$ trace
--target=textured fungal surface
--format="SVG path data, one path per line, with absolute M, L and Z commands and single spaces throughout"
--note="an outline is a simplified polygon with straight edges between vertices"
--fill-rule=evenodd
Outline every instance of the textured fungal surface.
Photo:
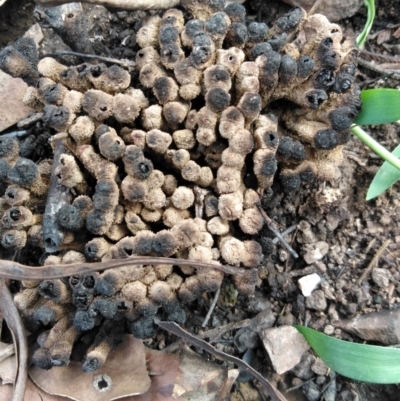
M 246 22 L 245 8 L 237 4 L 224 5 L 224 1 L 184 0 L 181 8 L 147 15 L 137 33 L 136 68 L 129 71 L 118 65 L 90 62 L 66 65 L 49 56 L 37 60 L 35 42 L 18 43 L 0 52 L 0 68 L 24 79 L 30 86 L 24 100 L 41 114 L 54 157 L 37 162 L 30 144 L 15 138 L 0 138 L 0 177 L 4 195 L 1 199 L 1 246 L 20 251 L 31 244 L 45 252 L 42 261 L 46 264 L 90 262 L 129 258 L 133 255 L 175 257 L 210 263 L 223 263 L 247 269 L 245 275 L 232 277 L 237 291 L 250 297 L 259 281 L 256 269 L 261 263 L 267 243 L 256 241 L 266 221 L 260 211 L 274 181 L 287 194 L 295 192 L 303 185 L 338 178 L 343 146 L 348 137 L 348 129 L 360 107 L 358 88 L 353 84 L 358 52 L 353 38 L 345 38 L 340 27 L 318 14 L 308 16 L 300 7 L 279 18 L 271 28 L 264 23 Z M 41 338 L 40 347 L 33 356 L 34 363 L 44 368 L 66 365 L 70 359 L 74 343 L 85 334 L 90 341 L 83 363 L 83 371 L 93 371 L 102 366 L 109 352 L 127 330 L 142 339 L 154 333 L 153 319 L 155 315 L 183 324 L 186 319 L 185 305 L 220 287 L 225 275 L 220 270 L 162 265 L 121 268 L 83 276 L 40 282 L 23 282 L 15 301 L 32 333 L 44 326 L 51 329 Z M 90 43 L 83 40 L 79 43 L 87 53 Z

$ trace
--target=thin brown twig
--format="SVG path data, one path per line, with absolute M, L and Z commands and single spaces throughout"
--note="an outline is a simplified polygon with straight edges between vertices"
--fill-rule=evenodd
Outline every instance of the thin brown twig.
M 198 334 L 197 337 L 201 339 L 209 338 L 210 343 L 211 343 L 218 339 L 220 336 L 229 331 L 239 329 L 243 327 L 248 327 L 251 323 L 251 319 L 247 319 L 237 322 L 232 322 L 226 325 L 211 329 Z
M 132 60 L 122 59 L 123 60 L 118 59 L 101 56 L 76 52 L 72 51 L 60 51 L 44 55 L 44 57 L 56 57 L 71 56 L 75 56 L 88 59 L 93 59 L 109 63 L 116 64 L 131 71 L 136 67 L 136 63 Z
M 163 329 L 181 338 L 189 344 L 202 349 L 210 353 L 219 359 L 231 362 L 246 371 L 259 381 L 266 390 L 273 401 L 286 401 L 285 397 L 276 389 L 272 386 L 270 382 L 254 369 L 242 360 L 233 356 L 218 350 L 205 341 L 194 336 L 180 327 L 177 323 L 160 321 L 155 319 L 156 324 Z
M 220 287 L 219 287 L 214 296 L 214 297 L 213 301 L 205 318 L 202 324 L 203 329 L 207 324 L 214 310 L 218 300 L 220 293 Z
M 378 250 L 363 273 L 358 280 L 357 283 L 359 285 L 365 280 L 372 270 L 376 264 L 379 258 L 383 252 L 388 246 L 391 242 L 390 239 L 387 239 Z
M 282 244 L 290 253 L 293 257 L 297 259 L 299 256 L 294 250 L 287 242 L 277 228 L 275 228 L 274 223 L 267 215 L 260 205 L 258 205 L 258 208 L 265 221 L 268 228 L 272 231 Z
M 101 5 L 101 6 L 126 10 L 150 10 L 167 9 L 175 7 L 180 4 L 180 0 L 81 0 L 81 2 L 85 3 Z M 37 3 L 45 7 L 49 7 L 58 6 L 67 3 L 71 2 L 71 0 L 36 0 Z
M 28 266 L 12 261 L 4 260 L 0 260 L 0 277 L 17 280 L 40 280 L 60 278 L 89 273 L 96 271 L 105 270 L 124 266 L 168 264 L 170 265 L 191 266 L 198 268 L 209 268 L 216 269 L 228 274 L 235 275 L 243 275 L 247 269 L 226 265 L 214 264 L 190 260 L 160 257 L 134 256 L 127 259 L 119 259 L 102 262 L 92 263 L 76 263 L 67 265 L 63 264 L 58 264 L 42 266 Z
M 14 344 L 11 344 L 9 345 L 1 351 L 0 352 L 0 363 L 2 362 L 9 357 L 15 354 L 15 348 Z
M 359 65 L 372 71 L 378 74 L 382 75 L 389 76 L 394 79 L 399 80 L 400 80 L 400 73 L 397 71 L 380 68 L 378 65 L 373 64 L 365 59 L 359 58 L 358 61 L 358 65 Z
M 27 340 L 22 320 L 16 307 L 13 301 L 12 296 L 4 280 L 0 280 L 0 308 L 6 321 L 8 326 L 13 334 L 18 364 L 18 369 L 14 385 L 14 391 L 12 401 L 23 401 L 24 397 L 28 373 L 28 349 Z

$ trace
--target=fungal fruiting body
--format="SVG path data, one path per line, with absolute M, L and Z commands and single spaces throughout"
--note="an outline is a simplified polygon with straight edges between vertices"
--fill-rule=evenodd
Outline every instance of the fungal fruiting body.
M 6 189 L 2 204 L 1 243 L 4 248 L 19 249 L 31 244 L 50 251 L 46 264 L 103 261 L 130 257 L 135 255 L 177 257 L 209 263 L 225 263 L 247 269 L 245 275 L 235 276 L 234 281 L 240 294 L 251 295 L 258 282 L 257 267 L 262 261 L 263 248 L 252 236 L 259 234 L 265 222 L 259 209 L 263 195 L 273 184 L 279 182 L 287 194 L 293 193 L 305 182 L 336 179 L 348 128 L 360 107 L 358 88 L 353 83 L 358 52 L 354 40 L 344 38 L 341 28 L 317 13 L 309 16 L 299 7 L 277 20 L 270 29 L 263 23 L 247 23 L 244 7 L 232 4 L 225 7 L 224 1 L 184 0 L 182 7 L 146 17 L 137 33 L 136 72 L 132 75 L 119 66 L 89 63 L 67 66 L 48 56 L 35 64 L 16 46 L 0 53 L 0 66 L 19 64 L 16 74 L 39 87 L 31 90 L 29 99 L 43 112 L 43 122 L 53 133 L 54 161 L 37 163 L 21 156 L 20 141 L 0 139 L 0 177 Z M 86 353 L 83 370 L 91 371 L 100 367 L 121 334 L 109 322 L 117 322 L 138 337 L 152 336 L 154 329 L 152 316 L 158 314 L 182 324 L 186 319 L 184 304 L 194 301 L 205 291 L 215 291 L 222 283 L 223 275 L 219 270 L 154 265 L 134 267 L 30 285 L 24 283 L 15 300 L 26 321 L 35 328 L 46 322 L 52 329 L 33 358 L 37 366 L 48 367 L 67 363 L 74 343 L 82 333 L 101 326 L 93 345 Z M 51 248 L 42 237 L 49 226 L 58 236 Z M 42 222 L 41 213 L 45 208 L 53 213 L 51 222 Z M 281 107 L 279 119 L 271 113 L 277 104 Z M 46 196 L 58 186 L 65 192 Z

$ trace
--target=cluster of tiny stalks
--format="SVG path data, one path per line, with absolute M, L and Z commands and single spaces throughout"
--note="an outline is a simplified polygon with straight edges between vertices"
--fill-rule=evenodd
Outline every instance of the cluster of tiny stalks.
M 358 52 L 353 39 L 343 38 L 341 28 L 318 14 L 308 16 L 302 8 L 296 8 L 277 20 L 269 30 L 265 23 L 246 23 L 245 7 L 235 3 L 225 6 L 223 1 L 182 0 L 183 10 L 171 9 L 160 15 L 149 15 L 137 33 L 136 71 L 132 74 L 119 66 L 89 63 L 68 67 L 49 57 L 36 61 L 30 39 L 22 39 L 0 55 L 0 67 L 25 79 L 29 84 L 24 101 L 43 115 L 42 120 L 54 133 L 51 142 L 58 160 L 45 159 L 37 163 L 21 156 L 18 138 L 0 138 L 0 180 L 7 185 L 2 199 L 1 242 L 3 247 L 17 250 L 31 244 L 53 253 L 45 258 L 44 264 L 63 264 L 128 258 L 134 255 L 176 257 L 215 264 L 222 262 L 246 268 L 247 274 L 233 277 L 238 292 L 250 296 L 258 282 L 257 269 L 263 258 L 261 245 L 254 238 L 266 223 L 259 208 L 264 191 L 278 178 L 286 194 L 298 190 L 302 183 L 337 178 L 349 127 L 360 106 L 358 89 L 353 84 Z M 53 327 L 38 337 L 39 347 L 33 358 L 36 365 L 46 368 L 65 365 L 70 360 L 76 341 L 84 335 L 91 339 L 83 361 L 84 371 L 98 370 L 126 330 L 141 338 L 153 335 L 153 316 L 159 313 L 169 320 L 185 323 L 186 315 L 183 304 L 196 300 L 202 293 L 219 289 L 224 277 L 220 270 L 163 265 L 124 268 L 77 277 L 39 282 L 24 282 L 15 300 L 29 328 Z M 50 231 L 43 220 L 43 204 L 54 217 Z M 56 184 L 64 189 L 64 196 L 48 195 Z M 279 119 L 267 107 L 283 104 Z M 60 234 L 47 239 L 45 232 Z M 184 19 L 189 12 L 193 19 Z

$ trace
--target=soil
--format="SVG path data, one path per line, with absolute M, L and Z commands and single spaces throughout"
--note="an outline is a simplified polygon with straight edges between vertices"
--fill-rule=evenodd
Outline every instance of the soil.
M 330 249 L 321 261 L 308 265 L 304 260 L 304 232 L 298 229 L 285 238 L 301 256 L 296 260 L 278 244 L 270 252 L 260 269 L 260 276 L 263 280 L 254 297 L 250 300 L 232 295 L 230 282 L 225 283 L 209 324 L 210 328 L 252 317 L 262 310 L 270 309 L 277 320 L 277 324 L 303 324 L 341 339 L 360 342 L 359 338 L 333 326 L 335 319 L 351 318 L 361 313 L 397 308 L 400 303 L 400 196 L 398 183 L 378 198 L 368 202 L 365 198 L 368 186 L 383 161 L 353 136 L 346 145 L 341 180 L 303 188 L 294 195 L 283 195 L 277 183 L 273 188 L 274 194 L 264 210 L 279 226 L 281 231 L 293 225 L 309 225 L 312 233 L 318 241 L 326 242 Z M 29 0 L 8 0 L 0 10 L 0 49 L 16 40 L 32 25 L 33 2 Z M 399 399 L 398 386 L 379 386 L 356 382 L 337 376 L 336 400 L 394 401 Z M 290 372 L 280 377 L 272 373 L 268 367 L 261 368 L 260 357 L 265 358 L 260 346 L 251 361 L 282 390 L 304 383 L 294 393 L 287 393 L 288 399 L 312 399 L 309 389 L 311 381 L 321 391 L 329 381 L 329 377 L 313 375 L 310 379 L 299 379 L 295 373 Z M 309 308 L 297 285 L 297 280 L 306 272 L 319 274 L 325 281 L 327 307 L 320 311 Z M 379 248 L 388 238 L 391 242 L 380 258 L 378 267 L 389 270 L 391 276 L 389 287 L 380 287 L 369 276 L 359 285 L 358 280 Z M 377 15 L 371 34 L 383 29 L 389 24 L 398 24 L 398 0 L 376 0 Z M 268 7 L 260 6 L 259 0 L 250 0 L 247 6 L 253 17 L 269 23 L 290 8 L 278 0 L 268 1 Z M 393 78 L 379 75 L 370 70 L 360 67 L 356 77 L 361 88 L 397 87 L 399 82 Z M 373 136 L 389 149 L 393 150 L 400 141 L 400 125 L 389 124 L 369 129 Z M 121 42 L 121 37 L 128 34 L 129 26 L 140 22 L 140 13 L 134 15 L 128 24 L 126 13 L 115 13 L 109 41 Z M 205 297 L 197 303 L 190 312 L 186 328 L 194 333 L 199 333 L 201 324 L 212 300 Z M 253 384 L 243 383 L 235 387 L 231 400 L 262 400 L 260 393 L 254 391 Z M 366 20 L 366 12 L 363 7 L 355 16 L 338 23 L 348 32 L 360 33 Z M 391 45 L 400 45 L 400 40 L 392 37 L 382 45 L 375 39 L 367 41 L 367 50 L 382 55 L 396 56 L 388 51 Z M 234 345 L 234 331 L 221 337 L 218 346 L 224 351 L 242 357 Z M 132 50 L 111 45 L 113 57 L 133 57 Z M 147 344 L 157 348 L 159 343 L 168 343 L 169 337 L 160 332 L 155 338 L 147 340 Z M 263 235 L 271 238 L 275 236 L 266 230 Z M 323 399 L 324 395 L 320 394 L 315 400 Z M 302 394 L 303 389 L 308 398 Z

